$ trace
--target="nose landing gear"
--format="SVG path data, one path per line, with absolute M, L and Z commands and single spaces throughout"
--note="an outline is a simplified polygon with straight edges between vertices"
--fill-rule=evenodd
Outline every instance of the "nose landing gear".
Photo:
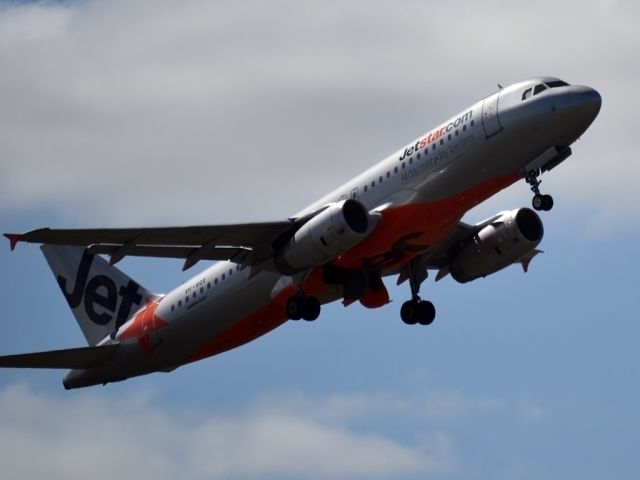
M 532 200 L 532 207 L 538 211 L 548 211 L 552 209 L 554 202 L 551 195 L 542 195 L 539 188 L 541 181 L 539 179 L 541 172 L 540 168 L 535 170 L 532 170 L 526 175 L 525 180 L 530 186 L 534 196 Z

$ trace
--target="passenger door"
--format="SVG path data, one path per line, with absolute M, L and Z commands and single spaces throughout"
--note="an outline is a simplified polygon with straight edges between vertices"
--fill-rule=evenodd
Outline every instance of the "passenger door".
M 501 132 L 503 128 L 500 122 L 498 112 L 500 91 L 495 94 L 488 97 L 483 101 L 482 116 L 483 127 L 487 138 L 491 137 Z

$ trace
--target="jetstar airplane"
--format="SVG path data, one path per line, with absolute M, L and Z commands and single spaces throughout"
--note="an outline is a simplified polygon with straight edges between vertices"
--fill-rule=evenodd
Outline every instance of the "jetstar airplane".
M 436 281 L 448 274 L 462 284 L 492 274 L 512 264 L 522 264 L 525 272 L 543 236 L 543 223 L 533 210 L 526 208 L 504 211 L 474 226 L 460 222 L 466 211 L 522 178 L 533 190 L 533 209 L 550 210 L 554 200 L 539 191 L 541 173 L 551 170 L 571 155 L 570 146 L 585 132 L 600 111 L 601 98 L 597 91 L 584 86 L 572 86 L 556 78 L 537 78 L 508 86 L 467 108 L 287 220 L 264 223 L 179 227 L 65 230 L 44 228 L 21 234 L 6 234 L 13 250 L 18 242 L 45 244 L 41 248 L 90 346 L 86 347 L 0 357 L 1 367 L 60 368 L 71 369 L 62 382 L 67 389 L 103 384 L 158 371 L 170 371 L 180 366 L 238 347 L 291 320 L 314 320 L 320 315 L 321 305 L 341 299 L 345 306 L 357 302 L 370 309 L 387 305 L 389 296 L 381 277 L 398 275 L 398 284 L 409 280 L 411 298 L 402 305 L 400 315 L 404 323 L 430 325 L 436 316 L 433 303 L 421 299 L 418 292 L 430 269 L 436 272 Z M 112 265 L 128 255 L 184 259 L 184 270 L 205 259 L 219 262 L 165 295 L 151 293 Z

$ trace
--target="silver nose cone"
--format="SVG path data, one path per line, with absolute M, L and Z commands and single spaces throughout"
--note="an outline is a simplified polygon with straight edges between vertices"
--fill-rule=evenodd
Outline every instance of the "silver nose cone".
M 563 92 L 558 91 L 558 96 L 555 96 L 552 102 L 557 115 L 555 119 L 566 140 L 571 143 L 581 136 L 596 118 L 600 110 L 602 102 L 601 96 L 595 89 L 585 86 L 568 86 Z
M 591 124 L 598 114 L 601 108 L 602 102 L 601 95 L 595 89 L 585 86 L 573 86 L 571 94 L 571 99 L 570 103 L 572 108 L 579 117 L 588 124 Z
M 584 91 L 579 93 L 580 97 L 579 101 L 586 116 L 590 116 L 591 120 L 595 119 L 599 112 L 601 108 L 602 102 L 602 98 L 598 91 L 589 87 L 583 87 Z

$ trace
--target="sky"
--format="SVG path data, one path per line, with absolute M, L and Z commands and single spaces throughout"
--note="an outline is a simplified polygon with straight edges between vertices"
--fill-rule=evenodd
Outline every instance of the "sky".
M 502 85 L 545 74 L 597 88 L 604 100 L 599 117 L 573 148 L 574 156 L 543 178 L 542 192 L 554 194 L 555 209 L 543 215 L 545 237 L 527 275 L 515 267 L 461 286 L 449 278 L 423 284 L 422 294 L 434 302 L 439 316 L 430 328 L 403 325 L 398 307 L 409 297 L 408 287 L 386 279 L 393 303 L 377 310 L 329 305 L 316 322 L 290 322 L 247 346 L 176 370 L 85 390 L 64 391 L 61 371 L 0 370 L 0 463 L 6 478 L 124 478 L 245 479 L 443 479 L 636 478 L 640 465 L 636 449 L 640 441 L 640 327 L 637 311 L 637 238 L 640 231 L 640 167 L 636 152 L 640 38 L 638 2 L 620 0 L 511 2 L 339 1 L 88 1 L 0 3 L 0 231 L 18 232 L 40 227 L 140 226 L 233 223 L 285 218 Z M 37 246 L 21 245 L 11 254 L 8 247 L 0 251 L 0 299 L 4 307 L 0 355 L 81 346 L 85 342 Z M 163 293 L 188 278 L 176 260 L 125 259 L 119 266 L 148 288 Z M 531 192 L 521 181 L 467 214 L 464 220 L 475 223 L 501 210 L 530 205 Z

